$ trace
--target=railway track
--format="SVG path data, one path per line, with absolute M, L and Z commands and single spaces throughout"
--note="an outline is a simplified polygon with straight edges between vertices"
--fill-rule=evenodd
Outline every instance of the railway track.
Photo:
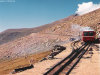
M 80 47 L 75 49 L 74 47 L 74 50 L 69 54 L 71 55 L 69 55 L 57 64 L 45 73 L 44 75 L 69 75 L 70 73 L 73 69 L 78 63 L 87 50 L 89 49 L 90 45 L 90 44 L 85 43 Z M 75 43 L 73 43 L 73 46 L 75 46 Z M 77 40 L 77 42 L 78 42 L 78 41 Z M 76 45 L 77 45 L 77 44 L 76 43 Z
M 74 50 L 78 48 L 79 47 L 78 43 L 79 45 L 80 40 L 77 40 L 71 43 L 72 50 Z

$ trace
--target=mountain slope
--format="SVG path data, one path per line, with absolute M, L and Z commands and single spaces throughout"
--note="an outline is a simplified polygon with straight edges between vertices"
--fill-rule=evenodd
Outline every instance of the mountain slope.
M 76 16 L 72 17 L 69 19 L 67 18 L 63 19 L 63 22 L 62 20 L 54 22 L 54 24 L 50 23 L 53 25 L 45 29 L 43 29 L 43 30 L 36 33 L 33 33 L 29 35 L 23 37 L 10 42 L 4 44 L 0 46 L 0 60 L 1 58 L 8 59 L 13 58 L 26 55 L 28 54 L 32 54 L 38 51 L 39 52 L 44 51 L 51 50 L 53 46 L 57 44 L 61 44 L 61 42 L 67 41 L 64 43 L 68 42 L 71 37 L 75 37 L 79 35 L 79 28 L 77 29 L 78 28 L 73 28 L 72 30 L 72 25 L 75 25 L 75 27 L 77 23 L 78 25 L 83 27 L 87 26 L 92 28 L 94 29 L 99 28 L 97 29 L 99 32 L 100 28 L 100 9 L 99 9 L 94 11 L 81 16 Z
M 19 38 L 24 37 L 31 34 L 31 33 L 35 33 L 40 32 L 43 30 L 53 26 L 57 24 L 62 23 L 71 19 L 74 17 L 75 17 L 75 15 L 71 15 L 73 16 L 70 16 L 66 18 L 56 21 L 52 23 L 41 26 L 34 28 L 29 28 L 15 29 L 9 29 L 4 31 L 0 33 L 0 45 L 5 43 L 10 42 Z
M 96 30 L 100 31 L 100 9 L 98 9 L 94 11 L 83 15 L 81 16 L 72 17 L 74 18 L 69 20 L 70 21 L 66 21 L 62 23 L 60 23 L 52 27 L 46 29 L 40 32 L 43 33 L 48 33 L 53 34 L 66 35 L 73 35 L 75 33 L 75 29 L 76 29 L 78 28 L 74 28 L 72 29 L 73 24 L 74 25 L 79 25 L 80 26 L 87 27 L 85 26 L 93 28 L 95 30 Z

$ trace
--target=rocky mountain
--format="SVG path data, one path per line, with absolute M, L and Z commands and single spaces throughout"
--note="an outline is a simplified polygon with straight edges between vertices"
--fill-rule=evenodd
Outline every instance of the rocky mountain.
M 5 43 L 10 42 L 14 40 L 19 38 L 24 37 L 31 34 L 32 33 L 36 33 L 46 29 L 47 28 L 51 27 L 57 24 L 62 23 L 73 18 L 74 16 L 75 18 L 75 15 L 71 15 L 73 16 L 70 16 L 66 18 L 62 19 L 58 21 L 56 21 L 52 23 L 44 25 L 38 27 L 32 28 L 28 28 L 14 29 L 9 29 L 4 31 L 0 33 L 0 45 Z
M 38 28 L 33 32 L 37 32 L 35 33 L 33 33 L 32 30 L 28 29 L 20 31 L 21 34 L 22 32 L 21 37 L 17 39 L 14 33 L 13 35 L 15 36 L 14 38 L 16 38 L 15 40 L 5 43 L 1 45 L 0 46 L 0 59 L 6 59 L 13 58 L 26 55 L 28 54 L 32 54 L 38 52 L 44 51 L 51 50 L 54 45 L 59 44 L 63 44 L 64 41 L 64 43 L 69 42 L 70 38 L 73 37 L 77 39 L 77 37 L 79 37 L 80 28 L 79 27 L 85 27 L 87 26 L 93 28 L 95 30 L 100 31 L 100 9 L 99 9 L 97 10 L 96 10 L 92 12 L 85 14 L 81 16 L 74 15 L 64 19 L 54 22 L 50 24 L 45 25 L 43 29 L 41 26 L 39 30 Z M 23 38 L 22 36 L 24 32 L 28 33 L 27 35 L 26 37 L 26 34 L 25 34 Z M 19 37 L 19 33 L 16 33 L 17 36 L 18 35 Z M 16 31 L 18 30 L 14 30 L 13 32 Z M 10 32 L 11 33 L 12 33 L 11 29 Z M 8 32 L 6 31 L 2 33 Z M 74 26 L 74 27 L 71 26 L 75 25 Z M 11 35 L 10 35 L 11 37 L 13 36 Z M 31 32 L 29 33 L 27 32 Z M 6 37 L 8 37 L 7 35 Z M 78 28 L 77 26 L 78 25 Z
M 86 14 L 79 16 L 74 17 L 68 21 L 65 21 L 61 23 L 57 24 L 54 26 L 46 29 L 39 33 L 46 33 L 53 34 L 66 35 L 73 35 L 74 33 L 74 35 L 78 33 L 76 31 L 81 29 L 79 27 L 82 27 L 80 26 L 85 27 L 90 27 L 95 30 L 100 31 L 100 9 L 97 10 L 96 10 L 92 12 L 90 12 Z M 71 27 L 74 25 L 74 28 Z M 78 25 L 78 28 L 77 26 Z

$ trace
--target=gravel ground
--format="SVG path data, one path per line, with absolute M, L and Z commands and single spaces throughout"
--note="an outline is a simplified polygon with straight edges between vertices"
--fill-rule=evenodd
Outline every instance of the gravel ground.
M 35 64 L 34 63 L 34 68 L 29 70 L 24 71 L 19 73 L 13 74 L 8 74 L 11 75 L 42 75 L 50 68 L 60 61 L 64 58 L 69 55 L 72 50 L 70 46 L 70 42 L 69 44 L 63 45 L 67 47 L 66 50 L 65 50 L 57 55 L 56 57 L 55 55 L 55 59 L 49 60 L 45 60 L 41 62 L 39 62 Z
M 93 53 L 94 53 L 92 57 L 90 58 L 85 59 L 87 58 L 84 59 L 83 57 L 80 62 L 71 73 L 70 75 L 100 75 L 100 44 L 99 46 L 99 51 L 97 51 L 94 49 L 93 48 Z M 88 54 L 86 55 L 85 56 L 85 57 L 90 56 L 92 55 Z
M 93 49 L 93 53 L 92 57 L 90 56 L 92 55 L 87 53 L 86 55 L 83 56 L 86 57 L 91 57 L 91 58 L 82 58 L 78 65 L 74 68 L 70 74 L 71 75 L 100 75 L 100 44 L 99 47 L 99 51 L 95 50 L 95 48 Z M 39 62 L 35 64 L 34 63 L 34 67 L 35 68 L 28 70 L 18 73 L 12 75 L 43 75 L 47 70 L 60 61 L 70 53 L 72 49 L 71 50 L 70 44 L 71 43 L 64 45 L 67 47 L 66 50 L 59 54 L 55 57 L 56 59 L 51 60 L 47 60 L 40 62 Z M 11 75 L 13 74 L 8 74 Z

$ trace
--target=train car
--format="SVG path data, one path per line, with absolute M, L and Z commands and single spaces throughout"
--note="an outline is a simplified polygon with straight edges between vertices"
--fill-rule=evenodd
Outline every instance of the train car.
M 82 36 L 82 40 L 85 42 L 94 42 L 96 37 L 96 32 L 94 31 L 83 31 Z

